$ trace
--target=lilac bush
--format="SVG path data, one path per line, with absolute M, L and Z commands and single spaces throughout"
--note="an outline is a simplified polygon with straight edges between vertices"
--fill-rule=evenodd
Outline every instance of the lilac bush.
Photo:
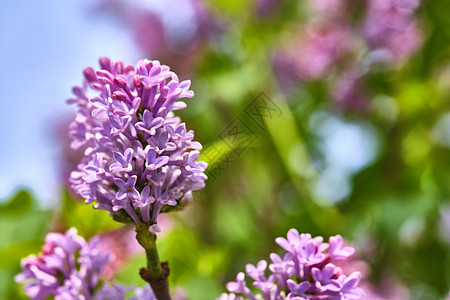
M 74 98 L 67 101 L 78 105 L 75 119 L 70 125 L 71 147 L 75 149 L 84 148 L 84 156 L 76 171 L 72 172 L 70 179 L 74 191 L 82 196 L 87 204 L 93 202 L 95 208 L 107 210 L 117 221 L 146 224 L 152 233 L 158 232 L 157 218 L 160 213 L 176 208 L 192 197 L 191 191 L 204 188 L 206 163 L 198 160 L 201 144 L 193 140 L 194 134 L 192 130 L 187 130 L 185 125 L 172 111 L 186 108 L 186 103 L 179 99 L 194 97 L 188 80 L 180 82 L 177 75 L 158 61 L 140 60 L 135 67 L 104 57 L 100 59 L 100 70 L 96 71 L 90 67 L 84 70 L 85 79 L 82 86 L 73 88 Z
M 270 254 L 271 264 L 264 260 L 259 261 L 256 266 L 250 264 L 246 265 L 246 273 L 241 272 L 237 275 L 236 280 L 227 284 L 227 288 L 230 294 L 222 294 L 218 300 L 251 299 L 277 300 L 288 299 L 292 300 L 335 299 L 361 299 L 364 295 L 363 290 L 358 287 L 361 277 L 360 272 L 354 272 L 347 276 L 336 262 L 347 259 L 354 254 L 355 250 L 353 247 L 344 246 L 342 237 L 338 235 L 330 237 L 328 243 L 323 242 L 323 237 L 313 237 L 309 234 L 301 234 L 295 229 L 290 229 L 287 235 L 287 239 L 280 237 L 275 240 L 285 251 L 281 256 L 275 253 Z M 246 274 L 253 282 L 251 288 L 246 285 Z M 267 277 L 267 267 L 269 272 Z
M 278 80 L 285 91 L 293 90 L 302 83 L 320 80 L 324 81 L 328 84 L 331 97 L 338 106 L 346 109 L 363 110 L 368 107 L 368 93 L 365 89 L 365 82 L 367 78 L 367 73 L 380 67 L 384 70 L 389 71 L 405 62 L 419 47 L 423 39 L 415 14 L 421 0 L 376 0 L 363 2 L 360 11 L 362 16 L 355 19 L 353 9 L 356 7 L 352 1 L 342 0 L 323 1 L 319 0 L 305 1 L 308 11 L 308 17 L 305 22 L 299 25 L 297 34 L 286 44 L 282 50 L 275 53 L 273 59 Z
M 57 233 L 49 233 L 46 237 L 42 252 L 37 255 L 30 255 L 22 260 L 22 273 L 16 276 L 16 281 L 25 283 L 25 291 L 30 298 L 35 300 L 46 299 L 52 296 L 57 300 L 80 299 L 99 299 L 120 300 L 125 299 L 125 294 L 130 291 L 136 295 L 129 299 L 156 299 L 150 286 L 136 290 L 132 287 L 128 287 L 117 284 L 109 284 L 104 282 L 102 273 L 105 267 L 113 258 L 110 254 L 100 250 L 98 237 L 86 242 L 82 237 L 78 235 L 76 229 L 70 228 L 65 234 Z

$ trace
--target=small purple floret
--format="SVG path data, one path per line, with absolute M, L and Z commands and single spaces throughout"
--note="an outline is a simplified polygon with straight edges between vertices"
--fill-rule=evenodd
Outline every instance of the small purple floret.
M 114 160 L 115 158 L 116 162 L 110 165 L 109 170 L 114 173 L 123 171 L 128 172 L 132 170 L 132 167 L 131 162 L 134 154 L 134 150 L 131 148 L 127 148 L 124 153 L 123 155 L 119 152 L 113 152 Z

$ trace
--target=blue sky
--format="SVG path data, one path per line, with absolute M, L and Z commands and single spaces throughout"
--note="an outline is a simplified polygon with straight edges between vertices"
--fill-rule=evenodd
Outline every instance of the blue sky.
M 28 187 L 45 204 L 57 203 L 60 182 L 58 174 L 58 146 L 53 135 L 56 123 L 66 116 L 70 118 L 74 107 L 66 105 L 65 101 L 70 95 L 71 87 L 80 83 L 82 79 L 82 69 L 88 65 L 97 66 L 97 58 L 104 55 L 133 64 L 140 58 L 125 30 L 105 18 L 98 18 L 87 9 L 88 1 L 71 1 L 49 0 L 45 1 L 7 1 L 2 3 L 0 13 L 0 80 L 2 84 L 0 118 L 0 200 L 11 196 L 19 187 Z

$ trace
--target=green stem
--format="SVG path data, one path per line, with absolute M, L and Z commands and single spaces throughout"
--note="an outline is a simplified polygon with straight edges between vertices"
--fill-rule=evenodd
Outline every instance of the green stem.
M 155 247 L 151 249 L 145 249 L 146 253 L 147 262 L 147 266 L 150 272 L 152 278 L 161 278 L 163 275 L 163 270 L 160 261 L 157 249 L 155 244 Z
M 140 245 L 145 249 L 147 262 L 147 268 L 141 268 L 140 273 L 141 277 L 150 284 L 155 295 L 158 300 L 171 300 L 167 279 L 169 274 L 169 270 L 167 262 L 162 262 L 161 264 L 156 245 L 156 236 L 148 231 L 148 225 L 140 223 L 136 227 L 136 238 Z

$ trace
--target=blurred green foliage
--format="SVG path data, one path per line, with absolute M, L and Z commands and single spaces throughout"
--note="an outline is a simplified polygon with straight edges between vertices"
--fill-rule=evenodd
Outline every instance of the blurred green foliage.
M 72 195 L 65 189 L 64 189 L 61 195 L 61 209 L 57 212 L 56 216 L 58 219 L 59 224 L 63 225 L 62 229 L 73 227 L 77 228 L 79 234 L 87 240 L 93 236 L 102 233 L 114 230 L 122 226 L 122 224 L 115 222 L 107 212 L 103 210 L 97 210 L 92 208 L 92 205 L 86 205 L 81 199 L 74 199 Z
M 9 200 L 0 204 L 0 230 L 1 234 L 0 245 L 0 299 L 20 299 L 24 297 L 24 293 L 20 287 L 14 283 L 14 276 L 20 272 L 20 260 L 31 253 L 38 253 L 43 243 L 43 239 L 47 231 L 52 216 L 50 211 L 42 210 L 31 194 L 24 190 L 20 190 Z

